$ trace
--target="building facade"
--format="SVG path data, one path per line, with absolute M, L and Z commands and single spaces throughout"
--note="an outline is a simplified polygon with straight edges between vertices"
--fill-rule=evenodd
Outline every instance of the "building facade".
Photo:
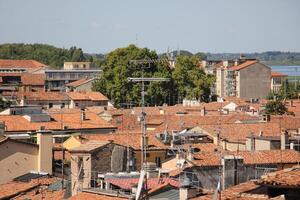
M 265 98 L 271 90 L 271 70 L 268 66 L 264 65 L 257 60 L 240 60 L 236 65 L 228 67 L 224 66 L 217 69 L 217 73 L 216 90 L 218 96 L 223 97 L 229 97 L 248 98 L 246 99 L 255 98 Z

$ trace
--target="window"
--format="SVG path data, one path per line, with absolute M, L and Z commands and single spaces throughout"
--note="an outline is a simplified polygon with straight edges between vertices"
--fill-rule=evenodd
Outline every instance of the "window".
M 49 108 L 52 108 L 53 107 L 53 103 L 49 103 Z
M 65 107 L 65 103 L 62 103 L 61 108 L 64 108 Z
M 79 181 L 82 181 L 84 177 L 83 162 L 83 157 L 78 157 L 78 171 L 79 169 L 78 175 Z
M 157 167 L 161 167 L 161 158 L 159 157 L 155 157 L 156 168 Z
M 150 153 L 146 153 L 146 156 L 147 158 L 150 157 Z

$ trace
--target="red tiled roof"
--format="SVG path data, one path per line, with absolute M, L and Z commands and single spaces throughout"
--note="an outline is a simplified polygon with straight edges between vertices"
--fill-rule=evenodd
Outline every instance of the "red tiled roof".
M 271 77 L 283 77 L 288 76 L 279 72 L 273 71 L 272 71 L 271 73 Z
M 272 185 L 272 187 L 280 186 L 291 187 L 295 187 L 300 188 L 300 166 L 298 165 L 291 168 L 289 168 L 282 170 L 270 173 L 266 175 L 262 176 L 261 180 L 259 180 L 256 182 L 262 185 Z
M 22 73 L 21 77 L 21 81 L 23 85 L 37 85 L 41 86 L 45 85 L 45 75 L 43 74 L 36 74 L 26 73 Z
M 131 189 L 132 187 L 133 186 L 138 184 L 139 179 L 137 178 L 128 178 L 124 179 L 106 179 L 106 181 L 113 185 L 117 186 L 123 189 Z M 150 189 L 158 187 L 159 185 L 167 183 L 174 187 L 178 188 L 180 185 L 180 183 L 176 180 L 169 178 L 163 178 L 160 180 L 157 178 L 149 178 L 147 181 L 148 189 Z
M 256 194 L 246 193 L 259 187 L 260 186 L 256 185 L 254 181 L 248 181 L 228 188 L 223 191 L 222 192 L 221 194 L 222 200 L 230 200 L 228 199 L 235 200 L 265 200 L 270 198 L 266 195 L 260 194 Z M 213 195 L 212 194 L 208 194 L 208 195 L 201 196 L 193 198 L 191 199 L 196 200 L 209 200 L 213 199 Z
M 69 200 L 120 200 L 129 199 L 127 198 L 120 197 L 118 196 L 119 197 L 113 196 L 108 195 L 110 194 L 100 194 L 84 192 L 81 192 L 69 198 Z
M 242 157 L 246 165 L 261 164 L 281 164 L 279 163 L 288 164 L 295 164 L 299 162 L 300 162 L 300 155 L 297 151 L 291 150 L 271 150 L 267 151 L 255 151 L 254 152 L 248 151 L 242 151 L 236 152 L 230 151 L 222 152 L 223 156 L 227 155 L 231 155 L 238 156 Z M 200 152 L 196 154 L 194 154 L 194 158 L 196 158 L 191 163 L 197 166 L 219 166 L 220 164 L 220 153 L 216 152 Z
M 132 131 L 118 132 L 111 134 L 86 134 L 84 137 L 90 140 L 105 141 L 111 141 L 116 144 L 118 144 L 124 146 L 129 146 L 134 149 L 137 150 L 141 149 L 141 135 L 140 130 L 136 131 Z M 165 149 L 168 147 L 159 142 L 157 138 L 156 140 L 155 134 L 151 133 L 147 133 L 149 139 L 148 142 L 149 149 Z
M 20 101 L 23 97 L 27 100 L 44 101 L 67 101 L 69 100 L 65 93 L 57 92 L 53 92 L 39 91 L 37 92 L 19 92 L 17 93 L 17 97 Z
M 82 79 L 79 80 L 75 81 L 74 81 L 70 83 L 66 84 L 66 86 L 73 87 L 77 87 L 88 82 L 92 81 L 93 79 L 94 78 L 91 79 L 86 78 Z
M 244 159 L 244 163 L 247 164 L 276 164 L 281 163 L 285 164 L 292 163 L 296 163 L 300 162 L 300 156 L 299 152 L 292 150 L 267 150 L 263 151 L 255 151 L 253 152 L 249 151 L 245 151 L 235 152 L 235 155 L 242 156 Z
M 35 68 L 46 67 L 46 65 L 35 60 L 1 60 L 0 58 L 0 68 Z
M 238 70 L 243 69 L 254 64 L 258 63 L 258 61 L 256 60 L 248 60 L 236 66 L 229 67 L 230 70 Z
M 100 101 L 104 101 L 109 99 L 101 93 L 99 92 L 86 92 L 80 91 L 82 92 L 67 92 L 66 94 L 73 100 L 85 100 Z
M 61 119 L 63 120 L 63 124 L 69 128 L 67 129 L 73 130 L 88 129 L 92 129 L 115 128 L 115 127 L 98 116 L 94 113 L 90 112 L 86 112 L 86 120 L 81 121 L 81 114 L 79 109 L 68 109 L 72 111 L 60 113 L 58 112 L 54 113 L 50 113 L 52 120 L 48 122 L 31 122 L 26 119 L 22 116 L 18 115 L 4 115 L 0 116 L 0 121 L 4 121 L 6 126 L 6 132 L 30 131 L 34 131 L 39 130 L 40 127 L 44 125 L 47 130 L 61 130 Z
M 29 182 L 25 182 L 13 181 L 3 184 L 0 185 L 0 199 L 9 199 L 18 195 L 23 194 L 41 185 L 49 185 L 52 183 L 53 183 L 59 179 L 55 178 L 49 178 L 45 177 L 45 178 L 34 179 Z
M 218 132 L 219 130 L 221 139 L 226 139 L 227 141 L 244 143 L 246 141 L 246 137 L 247 137 L 253 133 L 255 135 L 259 135 L 261 131 L 264 136 L 280 136 L 281 132 L 279 123 L 253 123 L 249 124 L 237 123 L 233 123 L 223 124 L 225 123 L 217 125 L 216 124 L 210 125 L 199 125 L 199 127 L 208 132 L 211 136 L 216 136 L 217 130 Z

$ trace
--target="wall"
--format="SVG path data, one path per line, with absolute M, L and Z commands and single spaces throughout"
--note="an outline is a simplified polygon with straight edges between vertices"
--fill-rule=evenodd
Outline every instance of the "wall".
M 255 138 L 254 140 L 255 144 L 254 147 L 255 145 L 255 150 L 259 151 L 264 150 L 269 150 L 280 149 L 280 141 L 276 141 L 264 140 Z M 251 139 L 249 138 L 247 138 L 246 145 L 246 150 L 251 150 Z
M 83 100 L 84 101 L 76 100 L 71 100 L 70 107 L 71 108 L 79 108 L 84 107 L 99 106 L 107 106 L 108 102 L 107 100 L 103 101 L 99 101 Z
M 12 141 L 8 141 L 3 143 L 0 145 L 0 169 L 1 173 L 0 180 L 0 184 L 5 183 L 12 180 L 14 178 L 22 175 L 29 172 L 31 170 L 37 171 L 38 169 L 38 151 L 39 151 L 37 146 L 30 145 L 28 144 L 24 144 Z
M 37 136 L 37 143 L 39 146 L 38 166 L 38 171 L 45 172 L 52 174 L 52 163 L 53 159 L 52 158 L 53 154 L 52 151 L 53 141 L 52 136 L 52 132 L 43 132 L 39 133 L 38 131 Z
M 216 92 L 218 96 L 223 97 L 224 97 L 224 92 L 225 94 L 224 89 L 225 84 L 224 79 L 224 70 L 219 68 L 218 70 L 217 68 L 216 77 Z
M 81 142 L 80 144 L 80 141 L 73 136 L 72 136 L 66 140 L 63 144 L 63 147 L 67 149 L 68 150 L 69 150 L 76 147 L 80 146 Z
M 92 166 L 91 170 L 93 171 L 105 173 L 108 172 L 123 172 L 127 170 L 127 148 L 119 145 L 113 144 L 110 144 L 106 145 L 95 152 L 92 153 Z M 130 156 L 132 159 L 132 152 L 130 149 Z
M 165 160 L 166 160 L 167 157 L 166 150 L 148 150 L 147 152 L 149 156 L 147 158 L 147 162 L 150 162 L 155 163 L 156 159 L 156 157 L 160 157 L 161 163 Z M 135 161 L 137 170 L 140 170 L 141 168 L 141 151 L 139 150 L 135 151 L 134 150 L 135 156 Z
M 44 108 L 49 109 L 49 105 L 50 103 L 54 106 L 51 108 L 61 108 L 61 107 L 64 103 L 65 107 L 66 108 L 70 108 L 69 104 L 70 102 L 69 100 L 63 101 L 58 101 L 54 100 L 56 101 L 47 100 L 43 101 L 35 100 L 25 100 L 25 105 L 39 105 L 43 107 Z
M 65 70 L 80 69 L 89 69 L 90 67 L 90 62 L 65 62 L 64 64 L 64 68 Z
M 78 91 L 76 92 L 83 91 L 92 91 L 92 88 L 91 90 L 93 83 L 93 81 L 90 81 L 86 83 L 79 86 L 74 89 L 74 91 Z
M 222 145 L 223 149 L 232 151 L 241 150 L 246 150 L 246 145 L 242 143 L 233 142 L 223 141 L 222 140 Z
M 239 71 L 239 76 L 237 77 L 239 84 L 239 88 L 237 89 L 238 94 L 237 96 L 241 98 L 265 98 L 270 91 L 271 87 L 271 69 L 268 67 L 260 63 L 256 63 Z
M 71 178 L 72 192 L 72 196 L 77 194 L 78 192 L 84 188 L 88 188 L 90 187 L 91 173 L 91 155 L 88 153 L 76 153 L 71 155 Z

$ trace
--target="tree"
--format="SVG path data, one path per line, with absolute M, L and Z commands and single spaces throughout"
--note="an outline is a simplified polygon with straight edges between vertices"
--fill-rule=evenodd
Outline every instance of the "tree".
M 206 75 L 204 71 L 199 68 L 199 64 L 200 60 L 198 56 L 178 56 L 176 62 L 175 69 L 172 74 L 176 87 L 179 97 L 186 97 L 190 99 L 198 99 L 204 101 L 209 101 L 210 97 L 210 88 L 213 84 L 215 80 L 214 76 L 210 75 Z
M 265 111 L 266 114 L 277 115 L 290 114 L 294 114 L 290 112 L 289 112 L 285 105 L 282 101 L 277 100 L 273 101 L 274 100 L 270 101 L 266 104 Z
M 83 52 L 81 48 L 77 49 L 75 49 L 72 55 L 72 57 L 71 61 L 77 62 L 81 62 L 85 60 L 85 58 L 83 54 Z
M 165 66 L 158 64 L 154 64 L 141 66 L 137 66 L 130 63 L 130 60 L 145 59 L 158 59 L 157 53 L 146 48 L 139 48 L 134 45 L 130 45 L 125 48 L 119 48 L 109 53 L 106 57 L 104 63 L 102 67 L 103 73 L 100 78 L 100 80 L 95 83 L 93 89 L 99 91 L 100 91 L 106 95 L 114 102 L 115 106 L 121 106 L 121 103 L 129 102 L 133 102 L 140 105 L 141 99 L 141 88 L 140 84 L 136 83 L 128 82 L 127 77 L 141 77 L 142 73 L 142 66 L 144 69 L 144 77 L 171 77 L 169 68 Z M 146 104 L 150 104 L 152 105 L 159 104 L 159 105 L 163 103 L 165 98 L 171 93 L 172 88 L 169 83 L 152 83 L 146 86 L 147 94 L 145 98 Z
M 4 44 L 0 45 L 0 59 L 24 59 L 28 60 L 33 59 L 55 68 L 62 68 L 64 61 L 86 61 L 87 59 L 83 54 L 82 49 L 74 47 L 69 48 L 71 49 L 57 48 L 51 45 L 41 44 L 25 44 L 19 43 L 21 44 Z

